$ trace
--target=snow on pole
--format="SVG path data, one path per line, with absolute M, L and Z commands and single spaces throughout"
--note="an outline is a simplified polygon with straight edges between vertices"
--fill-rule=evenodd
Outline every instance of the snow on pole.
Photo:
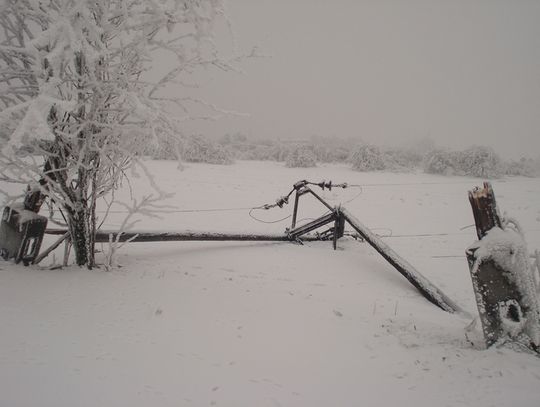
M 540 307 L 533 267 L 530 263 L 526 244 L 521 229 L 515 220 L 501 219 L 496 203 L 494 193 L 490 184 L 486 182 L 483 188 L 476 188 L 468 193 L 477 229 L 478 240 L 467 249 L 466 253 L 486 345 L 502 344 L 509 341 L 518 343 L 538 352 L 540 343 Z

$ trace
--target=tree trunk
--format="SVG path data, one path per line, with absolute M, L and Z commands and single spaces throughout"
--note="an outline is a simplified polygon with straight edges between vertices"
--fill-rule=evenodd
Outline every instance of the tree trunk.
M 87 265 L 89 261 L 88 250 L 88 238 L 87 224 L 84 210 L 75 212 L 71 213 L 70 212 L 68 221 L 72 243 L 76 260 L 76 264 L 80 266 Z

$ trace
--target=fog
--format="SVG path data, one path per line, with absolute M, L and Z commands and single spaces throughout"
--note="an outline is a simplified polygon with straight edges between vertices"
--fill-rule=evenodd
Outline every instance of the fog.
M 245 116 L 229 117 L 216 122 L 193 124 L 193 131 L 218 135 L 236 131 L 257 137 L 305 139 L 313 135 L 357 138 L 381 145 L 400 144 L 427 137 L 431 138 L 439 145 L 458 149 L 474 144 L 492 145 L 502 156 L 513 157 L 521 155 L 537 156 L 540 152 L 540 1 L 463 1 L 411 0 L 407 1 L 309 0 L 228 0 L 228 11 L 235 35 L 236 47 L 242 52 L 249 52 L 253 46 L 272 57 L 246 60 L 241 63 L 243 74 L 208 71 L 201 82 L 200 96 L 221 107 L 249 114 Z

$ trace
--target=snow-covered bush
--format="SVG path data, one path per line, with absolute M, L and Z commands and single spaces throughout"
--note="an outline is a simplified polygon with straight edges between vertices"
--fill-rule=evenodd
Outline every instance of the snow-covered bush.
M 424 156 L 419 153 L 408 148 L 388 148 L 383 151 L 382 157 L 385 164 L 385 168 L 393 171 L 408 172 L 422 167 Z
M 249 137 L 237 132 L 236 134 L 226 134 L 218 139 L 219 144 L 226 148 L 234 158 L 245 160 L 267 160 L 281 162 L 286 161 L 287 158 L 298 145 L 302 145 L 313 152 L 316 158 L 316 162 L 346 162 L 349 157 L 353 146 L 358 142 L 351 139 L 346 139 L 335 137 L 326 137 L 314 136 L 307 140 L 299 140 L 295 142 L 288 140 L 283 140 L 276 138 L 265 138 Z
M 501 159 L 500 158 L 491 147 L 483 146 L 474 146 L 456 154 L 455 167 L 459 174 L 476 177 L 489 178 L 498 178 L 504 174 L 504 167 Z
M 496 178 L 502 176 L 505 171 L 505 167 L 502 161 L 492 148 L 484 146 L 474 146 L 462 151 L 457 151 L 435 150 L 427 154 L 424 163 L 424 171 L 427 173 L 449 175 L 453 174 L 487 178 Z
M 522 157 L 519 161 L 511 161 L 507 163 L 505 169 L 505 173 L 508 175 L 518 176 L 535 177 L 540 175 L 540 159 L 535 160 L 530 158 L 526 158 Z
M 424 160 L 424 170 L 426 173 L 435 174 L 450 175 L 455 173 L 454 162 L 454 153 L 444 150 L 433 150 L 427 154 Z
M 332 163 L 333 162 L 346 162 L 350 155 L 352 148 L 360 141 L 349 138 L 347 139 L 338 137 L 322 136 L 315 135 L 310 137 L 309 141 L 307 143 L 316 155 L 318 162 Z
M 310 143 L 310 147 L 314 153 L 317 158 L 318 163 L 319 162 L 331 163 L 336 162 L 346 162 L 350 154 L 351 148 L 340 145 L 339 140 L 333 145 L 314 143 Z
M 233 161 L 229 152 L 219 144 L 212 142 L 203 136 L 199 135 L 186 138 L 182 143 L 180 150 L 181 158 L 188 162 L 199 162 L 215 164 L 232 164 Z
M 157 143 L 148 146 L 144 154 L 154 159 L 161 160 L 177 160 L 181 158 L 181 144 L 178 139 L 164 139 L 166 140 L 161 140 Z
M 349 159 L 352 165 L 352 168 L 357 171 L 367 171 L 382 170 L 387 168 L 383 154 L 377 146 L 366 144 L 361 145 L 354 150 Z
M 288 157 L 291 153 L 291 146 L 279 142 L 274 146 L 272 147 L 271 158 L 273 160 L 278 162 L 282 162 L 286 161 Z
M 286 159 L 286 166 L 291 168 L 300 167 L 312 167 L 316 166 L 317 162 L 317 158 L 313 151 L 308 147 L 304 145 L 298 145 L 290 152 Z
M 274 161 L 280 162 L 285 161 L 291 150 L 291 145 L 271 138 L 249 138 L 240 132 L 233 134 L 226 134 L 218 139 L 218 143 L 226 149 L 231 157 L 236 159 L 247 160 Z

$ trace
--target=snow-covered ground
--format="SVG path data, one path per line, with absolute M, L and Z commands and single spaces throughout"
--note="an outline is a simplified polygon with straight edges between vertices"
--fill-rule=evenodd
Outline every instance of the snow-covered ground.
M 188 242 L 125 245 L 117 256 L 121 266 L 110 272 L 72 267 L 50 270 L 48 265 L 61 262 L 62 247 L 38 268 L 0 262 L 0 406 L 327 406 L 540 406 L 540 358 L 506 349 L 482 350 L 479 328 L 465 333 L 471 317 L 447 314 L 427 301 L 368 245 L 345 237 L 334 252 L 329 242 L 306 243 L 302 246 L 290 243 Z M 358 173 L 340 165 L 324 165 L 311 169 L 289 169 L 278 163 L 240 162 L 230 166 L 191 164 L 180 173 L 173 162 L 148 161 L 148 166 L 164 189 L 177 194 L 164 203 L 182 209 L 246 208 L 272 202 L 288 192 L 298 179 L 344 181 L 359 187 L 322 193 L 334 204 L 342 203 L 365 224 L 384 237 L 385 241 L 473 316 L 476 311 L 464 250 L 475 238 L 472 215 L 466 192 L 482 180 L 417 174 Z M 268 224 L 254 221 L 245 209 L 216 212 L 178 212 L 163 214 L 162 219 L 142 218 L 137 229 L 282 232 L 291 220 Z M 537 179 L 510 178 L 492 182 L 500 207 L 522 222 L 530 249 L 540 248 L 540 184 Z M 300 203 L 300 218 L 310 218 L 324 213 L 323 206 L 307 198 Z M 267 221 L 278 220 L 291 214 L 292 204 L 283 209 L 252 212 L 255 217 Z M 113 229 L 121 223 L 123 214 L 113 212 L 102 227 Z M 135 191 L 148 190 L 142 178 L 131 181 Z M 127 183 L 119 198 L 125 201 L 129 198 Z

